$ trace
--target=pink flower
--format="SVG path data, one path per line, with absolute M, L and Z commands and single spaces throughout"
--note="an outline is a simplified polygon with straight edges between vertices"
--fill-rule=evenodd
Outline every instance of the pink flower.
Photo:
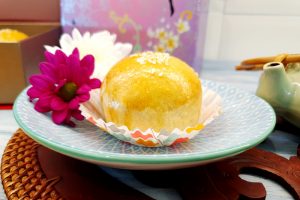
M 70 56 L 66 56 L 62 51 L 58 50 L 53 54 L 47 51 L 45 53 L 46 61 L 40 63 L 39 67 L 41 72 L 39 75 L 32 75 L 29 80 L 32 86 L 27 92 L 27 94 L 30 98 L 31 101 L 36 99 L 34 109 L 43 113 L 52 111 L 52 120 L 57 124 L 66 124 L 72 126 L 76 126 L 70 119 L 72 117 L 78 120 L 82 120 L 84 119 L 79 108 L 79 104 L 89 100 L 90 96 L 89 92 L 93 89 L 101 87 L 101 81 L 95 78 L 91 79 L 90 78 L 94 70 L 94 58 L 91 54 L 86 56 L 81 60 L 80 60 L 78 48 L 75 48 Z

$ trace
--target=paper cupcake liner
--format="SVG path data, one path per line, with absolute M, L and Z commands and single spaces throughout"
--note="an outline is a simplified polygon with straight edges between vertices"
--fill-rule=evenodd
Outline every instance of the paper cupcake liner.
M 98 108 L 101 106 L 100 100 L 100 89 L 92 91 L 90 100 L 79 107 L 82 113 L 88 121 L 122 141 L 141 146 L 152 147 L 169 146 L 174 144 L 188 141 L 198 134 L 210 123 L 220 115 L 222 109 L 221 106 L 221 97 L 215 92 L 207 88 L 203 88 L 203 94 L 201 115 L 199 121 L 197 125 L 193 127 L 188 127 L 183 130 L 176 128 L 169 132 L 164 130 L 157 132 L 150 128 L 145 131 L 142 131 L 138 129 L 130 130 L 125 126 L 119 126 L 112 122 L 105 122 L 102 110 Z

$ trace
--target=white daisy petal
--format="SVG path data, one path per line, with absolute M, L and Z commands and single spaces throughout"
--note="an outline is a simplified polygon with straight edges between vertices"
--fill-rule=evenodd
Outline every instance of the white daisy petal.
M 85 32 L 83 36 L 84 41 L 85 40 L 88 40 L 89 39 L 91 34 L 89 33 L 91 32 Z
M 118 48 L 118 52 L 122 55 L 126 55 L 130 54 L 130 53 L 132 50 L 132 45 L 129 43 L 116 43 L 115 46 L 115 48 Z
M 60 50 L 60 48 L 56 46 L 52 46 L 54 47 L 48 45 L 44 45 L 44 48 L 49 52 L 53 54 L 54 54 L 56 50 Z
M 130 54 L 132 50 L 132 44 L 128 43 L 115 43 L 117 36 L 105 30 L 100 32 L 92 33 L 87 32 L 81 35 L 78 29 L 74 29 L 71 34 L 63 34 L 60 39 L 61 50 L 68 55 L 70 55 L 74 48 L 78 48 L 80 53 L 80 57 L 82 58 L 86 55 L 90 54 L 94 56 L 95 60 L 95 68 L 94 72 L 92 76 L 101 80 L 103 80 L 107 73 L 111 68 L 115 64 L 120 60 Z M 45 46 L 46 49 L 51 52 L 55 52 L 60 47 L 55 47 Z
M 72 32 L 73 41 L 74 40 L 81 40 L 82 38 L 82 37 L 78 29 L 76 28 L 74 28 Z
M 73 44 L 73 40 L 71 36 L 68 34 L 64 33 L 63 35 L 62 33 L 61 39 L 60 37 L 59 43 L 62 49 L 64 49 L 68 47 Z

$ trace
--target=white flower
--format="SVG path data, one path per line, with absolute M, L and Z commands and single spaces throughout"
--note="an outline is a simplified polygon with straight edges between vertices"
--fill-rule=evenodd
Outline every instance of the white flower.
M 165 41 L 164 44 L 166 48 L 166 51 L 171 53 L 174 50 L 178 47 L 179 43 L 179 39 L 178 35 L 174 35 L 173 32 L 169 32 Z
M 187 20 L 184 20 L 180 18 L 179 19 L 175 24 L 175 26 L 177 27 L 177 31 L 180 35 L 181 34 L 190 30 L 190 26 Z
M 147 35 L 151 38 L 155 37 L 155 32 L 150 28 L 148 28 L 147 31 Z
M 91 34 L 89 32 L 85 32 L 82 36 L 76 27 L 72 32 L 72 35 L 66 33 L 62 34 L 59 42 L 61 48 L 55 46 L 53 47 L 49 46 L 45 46 L 46 50 L 54 54 L 57 49 L 61 49 L 66 55 L 70 55 L 72 53 L 73 49 L 77 47 L 80 53 L 81 59 L 86 55 L 90 54 L 94 56 L 95 60 L 95 67 L 93 77 L 100 78 L 98 79 L 103 80 L 105 76 L 110 69 L 115 64 L 120 60 L 128 55 L 132 50 L 132 45 L 129 43 L 115 43 L 116 39 L 116 35 L 111 33 L 107 31 L 102 31 Z
M 157 52 L 166 52 L 166 48 L 164 44 L 161 43 L 153 46 L 153 50 Z
M 165 40 L 167 36 L 167 34 L 168 34 L 164 28 L 157 28 L 155 32 L 155 38 L 159 39 L 161 41 Z

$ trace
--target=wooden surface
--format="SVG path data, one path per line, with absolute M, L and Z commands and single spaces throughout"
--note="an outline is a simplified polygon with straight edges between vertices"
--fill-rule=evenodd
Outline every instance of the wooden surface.
M 234 70 L 234 66 L 239 63 L 213 62 L 206 62 L 201 72 L 201 77 L 207 79 L 223 82 L 248 91 L 254 94 L 256 87 L 260 72 L 238 72 Z M 161 186 L 154 187 L 145 184 L 134 177 L 131 171 L 100 167 L 103 171 L 132 187 L 155 199 L 163 200 L 168 199 L 176 200 L 181 199 L 177 191 L 170 188 L 160 187 Z M 296 147 L 300 142 L 300 138 L 297 130 L 294 129 L 288 130 L 279 125 L 275 131 L 261 144 L 260 143 L 259 148 L 271 151 L 286 158 L 288 158 L 295 154 Z M 287 192 L 285 188 L 271 181 L 257 175 L 253 175 L 245 172 L 241 176 L 243 179 L 254 182 L 261 181 L 264 185 L 268 194 L 266 199 L 277 200 L 286 200 L 293 199 L 291 195 Z M 18 128 L 16 122 L 14 121 L 12 112 L 8 110 L 0 110 L 0 152 L 2 153 L 7 142 L 11 136 Z M 0 200 L 5 199 L 1 186 L 0 188 Z M 157 177 L 159 182 L 160 177 Z

